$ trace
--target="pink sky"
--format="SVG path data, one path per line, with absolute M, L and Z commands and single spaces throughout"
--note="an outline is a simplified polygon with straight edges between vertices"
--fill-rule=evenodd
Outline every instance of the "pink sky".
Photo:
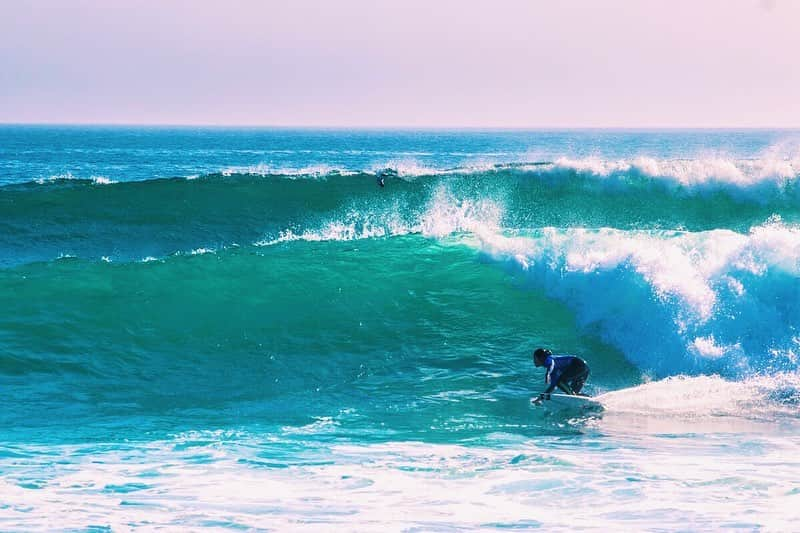
M 485 1 L 415 0 L 119 2 L 56 0 L 0 3 L 0 122 L 200 124 L 359 126 L 600 127 L 800 127 L 800 2 L 789 0 L 741 0 Z

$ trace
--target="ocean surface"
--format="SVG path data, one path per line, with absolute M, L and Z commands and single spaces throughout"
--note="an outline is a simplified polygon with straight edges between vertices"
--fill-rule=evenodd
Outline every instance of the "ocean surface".
M 124 530 L 446 531 L 542 528 L 547 531 L 680 530 L 792 531 L 800 516 L 800 132 L 767 130 L 446 131 L 0 126 L 0 531 L 117 531 Z M 529 354 L 538 346 L 583 357 L 593 370 L 586 390 L 605 406 L 603 413 L 561 412 L 529 404 L 545 385 Z

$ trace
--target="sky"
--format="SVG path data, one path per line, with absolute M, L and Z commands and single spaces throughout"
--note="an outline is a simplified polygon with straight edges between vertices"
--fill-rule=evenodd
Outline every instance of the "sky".
M 188 124 L 290 126 L 560 128 L 589 127 L 800 127 L 800 0 L 485 0 L 313 0 L 147 1 L 11 0 L 0 3 L 0 123 Z

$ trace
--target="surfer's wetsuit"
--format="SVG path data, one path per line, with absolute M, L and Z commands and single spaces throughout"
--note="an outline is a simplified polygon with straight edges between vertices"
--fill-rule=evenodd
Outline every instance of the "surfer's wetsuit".
M 544 366 L 546 370 L 545 382 L 550 384 L 543 394 L 550 394 L 557 386 L 567 394 L 578 394 L 584 385 L 589 375 L 590 371 L 588 366 L 585 361 L 575 356 L 563 355 L 548 355 L 544 361 Z

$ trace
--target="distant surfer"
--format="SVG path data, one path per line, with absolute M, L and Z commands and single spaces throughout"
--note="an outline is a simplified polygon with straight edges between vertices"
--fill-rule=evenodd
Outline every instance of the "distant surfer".
M 590 369 L 585 361 L 578 357 L 569 355 L 553 355 L 549 349 L 537 348 L 533 354 L 533 361 L 536 367 L 546 367 L 545 382 L 548 386 L 544 392 L 539 395 L 537 401 L 542 401 L 557 387 L 569 395 L 579 395 L 590 373 Z
M 377 184 L 381 187 L 385 187 L 385 179 L 388 177 L 397 177 L 398 175 L 397 170 L 390 168 L 385 168 L 376 171 L 376 176 Z

